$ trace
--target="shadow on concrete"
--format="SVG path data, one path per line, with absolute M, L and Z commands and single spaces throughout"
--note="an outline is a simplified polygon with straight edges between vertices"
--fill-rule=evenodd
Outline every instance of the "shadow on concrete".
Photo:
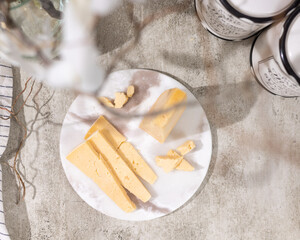
M 125 7 L 125 2 L 122 7 L 119 8 L 109 15 L 101 19 L 96 29 L 96 43 L 99 50 L 102 54 L 104 54 L 122 46 L 125 43 L 130 40 L 133 36 L 134 31 L 133 26 L 128 17 L 126 11 Z
M 31 238 L 30 227 L 25 201 L 21 201 L 18 205 L 17 202 L 19 193 L 18 192 L 18 188 L 15 176 L 12 172 L 10 168 L 7 164 L 2 164 L 3 182 L 3 198 L 5 217 L 6 226 L 12 240 L 26 240 Z M 8 142 L 7 147 L 1 159 L 1 164 L 6 162 L 14 157 L 24 133 L 24 131 L 22 127 L 18 125 L 15 119 L 11 119 L 11 124 L 9 138 Z M 22 90 L 20 72 L 18 68 L 13 68 L 14 84 L 13 94 L 14 100 L 18 93 Z M 24 124 L 25 124 L 24 110 L 21 110 L 18 115 L 19 120 Z M 19 109 L 23 101 L 22 95 L 19 100 L 16 104 L 15 109 Z
M 130 40 L 134 38 L 134 28 L 133 24 L 127 15 L 126 6 L 129 3 L 124 2 L 122 6 L 118 8 L 109 15 L 101 19 L 98 24 L 96 28 L 96 43 L 101 55 L 112 51 L 120 47 Z M 162 10 L 170 9 L 174 7 L 174 4 L 180 4 L 181 2 L 176 3 L 172 0 L 167 0 L 163 1 L 157 0 L 153 0 L 151 1 L 147 1 L 143 4 L 134 4 L 134 15 L 137 20 L 141 21 L 150 15 L 158 13 Z M 189 15 L 194 14 L 194 10 L 191 5 L 190 7 L 186 7 L 185 11 L 181 11 L 180 13 Z M 184 0 L 187 2 L 189 0 Z M 166 12 L 166 17 L 168 14 Z
M 218 129 L 218 128 L 222 128 L 243 120 L 249 113 L 252 107 L 255 103 L 259 94 L 262 90 L 260 86 L 254 81 L 247 80 L 236 84 L 231 84 L 215 86 L 211 86 L 201 87 L 193 89 L 193 93 L 200 97 L 198 98 L 206 113 L 211 125 Z

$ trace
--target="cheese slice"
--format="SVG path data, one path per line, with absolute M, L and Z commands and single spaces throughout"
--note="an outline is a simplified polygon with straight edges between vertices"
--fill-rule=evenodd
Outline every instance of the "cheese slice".
M 181 163 L 176 167 L 176 170 L 187 171 L 194 171 L 194 167 L 187 161 L 184 159 L 183 159 Z
M 156 160 L 156 164 L 160 167 L 164 168 L 163 169 L 166 173 L 170 172 L 175 169 L 182 160 L 182 157 L 166 156 L 157 156 L 155 160 Z
M 131 169 L 127 164 L 116 151 L 109 141 L 101 131 L 97 131 L 89 138 L 88 142 L 90 142 L 98 153 L 100 153 L 109 164 L 116 174 L 120 181 L 124 187 L 138 198 L 144 202 L 147 202 L 151 197 L 151 195 L 145 187 Z
M 179 106 L 166 112 L 156 116 L 151 117 L 147 116 L 143 119 L 139 127 L 156 139 L 161 143 L 165 142 L 166 138 L 168 137 L 172 130 L 175 126 L 182 115 L 186 107 L 184 104 L 183 106 Z M 167 109 L 175 105 L 182 103 L 186 103 L 186 93 L 178 88 L 174 88 L 165 91 L 162 93 L 151 108 L 149 112 L 153 112 L 161 110 Z
M 105 97 L 100 97 L 99 100 L 104 104 L 109 107 L 114 108 L 114 105 L 109 98 Z
M 168 153 L 169 156 L 176 157 L 180 158 L 181 156 L 182 160 L 181 163 L 176 166 L 176 170 L 189 171 L 193 171 L 194 169 L 194 167 L 180 155 L 175 151 L 174 150 L 170 150 Z
M 73 150 L 66 158 L 86 175 L 94 181 L 107 196 L 117 204 L 123 211 L 127 212 L 131 212 L 136 209 L 135 205 L 130 199 L 127 194 L 125 190 L 116 176 L 102 156 L 97 153 L 87 142 L 85 142 Z
M 196 145 L 195 144 L 192 140 L 189 140 L 187 141 L 176 149 L 182 156 L 188 153 L 195 148 Z
M 108 120 L 103 117 L 105 116 L 100 116 L 98 120 L 95 122 L 86 135 L 85 138 L 87 138 L 96 131 L 100 130 L 118 152 L 120 155 L 127 163 L 135 173 L 146 181 L 152 184 L 156 181 L 157 177 L 151 168 L 134 147 L 128 142 L 126 142 L 126 138 L 120 133 L 118 131 Z
M 99 130 L 100 130 L 111 143 L 116 150 L 119 146 L 120 146 L 122 142 L 126 141 L 126 137 L 121 134 L 104 116 L 100 116 L 94 123 L 89 130 L 85 136 L 85 139 L 87 139 L 95 132 Z
M 157 177 L 157 176 L 150 167 L 141 156 L 131 143 L 127 142 L 123 142 L 120 146 L 117 151 L 120 155 L 128 164 L 135 173 L 149 183 L 152 184 L 156 181 Z

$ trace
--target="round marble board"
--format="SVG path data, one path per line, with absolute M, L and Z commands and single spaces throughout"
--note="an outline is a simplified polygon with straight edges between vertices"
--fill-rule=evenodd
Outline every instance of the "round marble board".
M 201 184 L 208 170 L 212 151 L 212 140 L 210 128 L 206 115 L 200 104 L 190 91 L 177 81 L 170 77 L 161 73 L 149 70 L 136 69 L 138 70 L 123 70 L 112 73 L 103 89 L 101 95 L 114 99 L 114 92 L 126 92 L 128 85 L 135 85 L 136 93 L 119 112 L 146 113 L 163 91 L 176 87 L 186 92 L 188 102 L 196 102 L 187 108 L 167 139 L 165 143 L 161 144 L 151 136 L 139 128 L 142 118 L 122 118 L 110 113 L 93 98 L 81 95 L 76 98 L 65 117 L 62 128 L 60 142 L 60 152 L 62 164 L 67 177 L 71 185 L 81 198 L 92 207 L 104 214 L 119 219 L 137 221 L 148 220 L 163 216 L 172 212 L 188 201 L 195 193 Z M 126 213 L 119 209 L 115 203 L 107 197 L 97 185 L 65 158 L 77 146 L 84 141 L 84 137 L 91 125 L 100 115 L 104 115 L 119 131 L 127 137 L 127 141 L 132 143 L 158 176 L 157 180 L 152 186 L 140 178 L 153 197 L 145 204 L 130 195 L 137 206 L 136 210 L 130 213 Z M 166 174 L 155 162 L 155 156 L 166 155 L 170 149 L 175 149 L 188 140 L 193 140 L 197 146 L 194 150 L 185 155 L 185 159 L 195 167 L 195 171 L 187 172 L 175 170 Z

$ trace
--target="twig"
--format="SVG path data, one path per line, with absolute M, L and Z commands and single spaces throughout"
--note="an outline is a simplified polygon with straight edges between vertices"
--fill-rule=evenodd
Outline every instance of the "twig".
M 19 126 L 23 129 L 24 133 L 22 138 L 17 149 L 13 160 L 13 164 L 11 166 L 10 164 L 6 162 L 6 163 L 13 171 L 14 172 L 19 184 L 18 185 L 18 198 L 17 202 L 18 204 L 22 198 L 22 201 L 25 197 L 26 191 L 26 187 L 23 179 L 18 169 L 17 168 L 17 163 L 19 155 L 21 150 L 24 145 L 27 138 L 27 128 L 18 117 L 18 115 L 25 105 L 28 100 L 30 95 L 32 94 L 35 81 L 34 80 L 32 84 L 28 94 L 25 99 L 22 103 L 20 108 L 16 111 L 15 110 L 15 106 L 20 98 L 24 93 L 26 90 L 29 83 L 32 79 L 31 77 L 26 80 L 24 88 L 21 91 L 16 97 L 13 102 L 11 110 L 7 109 L 9 108 L 0 107 L 0 109 L 5 111 L 9 113 L 11 115 L 5 120 L 9 120 L 10 118 L 14 118 Z M 22 195 L 21 193 L 22 190 Z

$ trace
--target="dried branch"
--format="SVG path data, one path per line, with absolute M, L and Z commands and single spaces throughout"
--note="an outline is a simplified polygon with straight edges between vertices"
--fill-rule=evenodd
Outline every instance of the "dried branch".
M 21 150 L 24 145 L 27 138 L 27 128 L 18 117 L 18 115 L 25 105 L 28 100 L 30 95 L 32 94 L 35 81 L 32 82 L 30 90 L 25 99 L 22 103 L 20 108 L 16 111 L 15 110 L 15 106 L 18 101 L 20 98 L 24 93 L 25 92 L 30 81 L 32 81 L 32 80 L 31 76 L 25 83 L 25 85 L 21 92 L 17 95 L 13 102 L 12 106 L 10 111 L 8 108 L 0 107 L 0 109 L 5 111 L 9 113 L 10 115 L 9 117 L 4 120 L 9 120 L 10 118 L 14 118 L 19 126 L 24 130 L 24 133 L 22 138 L 17 149 L 13 160 L 13 164 L 11 166 L 9 163 L 5 162 L 13 171 L 14 172 L 19 184 L 18 185 L 18 192 L 19 194 L 17 203 L 22 199 L 24 199 L 26 193 L 26 189 L 24 181 L 17 167 L 18 158 Z

